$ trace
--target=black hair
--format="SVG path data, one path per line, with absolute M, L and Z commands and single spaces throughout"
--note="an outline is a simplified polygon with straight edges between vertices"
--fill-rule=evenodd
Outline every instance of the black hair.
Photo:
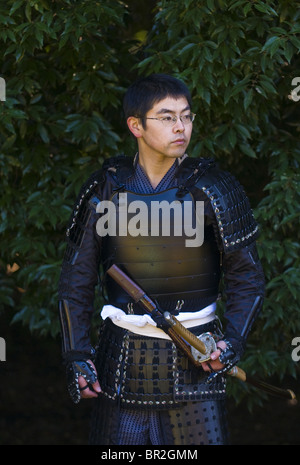
M 143 118 L 150 109 L 158 102 L 168 97 L 172 97 L 176 99 L 182 97 L 186 98 L 190 107 L 191 107 L 191 95 L 186 85 L 178 79 L 172 76 L 164 74 L 153 74 L 146 77 L 140 78 L 129 87 L 124 97 L 123 104 L 123 108 L 126 119 L 131 116 L 140 117 L 143 121 Z

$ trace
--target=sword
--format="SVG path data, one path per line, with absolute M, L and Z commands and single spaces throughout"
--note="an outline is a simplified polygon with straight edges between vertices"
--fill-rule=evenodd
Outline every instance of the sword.
M 162 329 L 196 366 L 201 366 L 200 360 L 195 359 L 192 353 L 192 347 L 199 351 L 199 358 L 203 361 L 209 360 L 211 352 L 206 346 L 204 341 L 202 341 L 189 331 L 172 315 L 168 312 L 162 313 L 148 295 L 130 278 L 118 267 L 113 265 L 107 270 L 107 274 L 111 276 L 132 298 L 136 303 L 140 304 L 147 313 L 149 313 L 152 318 L 160 329 Z
M 179 349 L 183 351 L 193 364 L 199 367 L 201 363 L 210 359 L 210 354 L 217 349 L 213 336 L 209 333 L 205 333 L 197 337 L 186 328 L 177 320 L 175 316 L 167 312 L 162 313 L 157 306 L 145 292 L 141 287 L 140 287 L 116 265 L 112 265 L 107 271 L 107 274 L 113 278 L 128 294 L 137 303 L 141 305 L 146 312 L 150 314 L 152 318 L 162 330 L 166 332 Z M 227 373 L 231 376 L 250 384 L 273 395 L 288 399 L 296 400 L 296 395 L 292 390 L 279 388 L 247 375 L 241 368 L 235 366 Z
M 293 401 L 296 405 L 297 399 L 295 393 L 290 389 L 284 389 L 277 387 L 251 376 L 247 375 L 245 371 L 235 365 L 228 373 L 230 375 L 244 382 L 246 382 L 270 394 L 281 398 L 285 398 Z

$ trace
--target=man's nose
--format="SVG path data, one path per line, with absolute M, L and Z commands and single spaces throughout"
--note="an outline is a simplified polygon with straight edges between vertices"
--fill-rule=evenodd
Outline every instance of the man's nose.
M 173 125 L 173 130 L 176 132 L 183 132 L 185 129 L 185 127 L 183 123 L 180 118 L 178 118 L 174 126 Z

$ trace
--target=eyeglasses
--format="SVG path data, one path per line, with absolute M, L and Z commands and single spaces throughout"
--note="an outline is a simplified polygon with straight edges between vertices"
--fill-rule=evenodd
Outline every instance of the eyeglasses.
M 144 119 L 149 119 L 161 121 L 164 126 L 172 127 L 177 123 L 178 119 L 185 125 L 191 124 L 194 120 L 196 115 L 197 114 L 191 113 L 187 115 L 183 115 L 179 117 L 175 116 L 177 115 L 171 116 L 167 116 L 158 118 L 144 117 Z

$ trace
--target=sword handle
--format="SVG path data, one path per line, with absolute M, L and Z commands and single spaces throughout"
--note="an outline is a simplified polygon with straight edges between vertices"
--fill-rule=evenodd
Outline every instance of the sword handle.
M 172 315 L 168 312 L 164 312 L 163 316 L 170 326 L 179 334 L 190 344 L 198 350 L 203 354 L 206 354 L 206 348 L 204 343 L 197 338 L 194 334 L 189 331 L 177 320 L 175 316 Z
M 191 351 L 191 347 L 190 345 L 186 343 L 186 341 L 182 339 L 178 333 L 171 327 L 167 330 L 167 333 L 171 339 L 175 344 L 177 348 L 181 350 L 187 357 L 196 367 L 200 367 L 201 363 L 196 360 L 193 356 Z

